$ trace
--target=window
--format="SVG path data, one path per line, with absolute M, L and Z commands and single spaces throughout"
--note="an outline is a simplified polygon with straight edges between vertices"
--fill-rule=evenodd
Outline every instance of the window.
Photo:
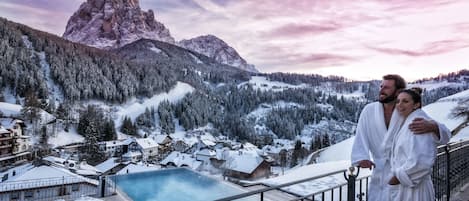
M 74 192 L 79 191 L 79 184 L 76 184 L 72 185 L 72 191 Z
M 24 197 L 27 198 L 33 198 L 34 196 L 34 191 L 27 191 L 24 193 Z
M 10 200 L 18 200 L 19 198 L 19 192 L 12 192 L 14 193 L 10 193 Z

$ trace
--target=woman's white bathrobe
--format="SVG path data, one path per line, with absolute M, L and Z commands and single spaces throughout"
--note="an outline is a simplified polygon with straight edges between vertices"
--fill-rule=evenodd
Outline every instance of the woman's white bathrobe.
M 369 201 L 389 201 L 390 197 L 389 190 L 391 186 L 387 184 L 392 175 L 390 161 L 393 136 L 397 133 L 403 120 L 396 110 L 393 112 L 389 128 L 386 128 L 384 117 L 384 113 L 383 104 L 376 101 L 365 106 L 361 113 L 357 126 L 355 139 L 352 147 L 351 160 L 352 164 L 356 166 L 360 160 L 371 160 L 377 165 L 373 170 L 371 177 L 367 196 Z M 451 133 L 444 125 L 439 124 L 440 138 L 439 144 L 446 144 L 449 140 Z
M 396 176 L 400 182 L 400 185 L 395 185 L 390 188 L 391 199 L 397 201 L 431 201 L 435 199 L 433 185 L 431 179 L 431 174 L 437 151 L 435 142 L 434 135 L 430 134 L 415 135 L 408 127 L 414 118 L 420 117 L 423 118 L 428 119 L 428 117 L 420 108 L 410 114 L 405 121 L 399 131 L 394 137 L 391 156 L 391 173 Z

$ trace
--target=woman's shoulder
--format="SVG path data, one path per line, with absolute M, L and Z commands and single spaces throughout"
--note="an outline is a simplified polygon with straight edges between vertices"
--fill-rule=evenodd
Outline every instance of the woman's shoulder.
M 421 109 L 418 109 L 414 111 L 408 116 L 408 119 L 414 120 L 412 119 L 419 118 L 430 119 L 430 118 L 426 112 Z

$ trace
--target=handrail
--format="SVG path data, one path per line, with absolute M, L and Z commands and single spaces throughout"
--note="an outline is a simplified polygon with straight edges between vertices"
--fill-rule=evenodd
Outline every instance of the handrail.
M 312 180 L 329 176 L 343 172 L 345 172 L 349 169 L 344 169 L 320 175 L 304 179 L 286 183 L 261 189 L 248 192 L 231 196 L 220 199 L 214 200 L 217 201 L 227 201 L 234 200 L 242 198 L 247 197 L 261 193 L 272 190 L 280 189 L 280 188 L 297 184 Z
M 437 183 L 434 184 L 436 188 L 446 188 L 440 193 L 444 193 L 447 201 L 451 195 L 451 191 L 450 184 L 453 185 L 450 181 L 450 166 L 457 165 L 459 164 L 457 163 L 452 164 L 450 160 L 454 157 L 452 153 L 462 155 L 457 152 L 465 153 L 465 149 L 469 148 L 469 140 L 463 140 L 465 141 L 454 142 L 439 146 L 437 148 L 438 151 L 436 160 L 443 160 L 442 164 L 435 163 L 433 170 L 433 172 L 440 172 L 437 170 L 444 168 L 444 183 L 441 184 Z M 279 185 L 256 190 L 220 199 L 214 201 L 225 201 L 234 200 L 260 194 L 262 201 L 263 199 L 263 193 L 272 190 L 274 190 L 300 183 L 312 180 L 317 179 L 336 174 L 342 172 L 346 175 L 347 169 L 341 170 L 312 177 Z M 341 183 L 332 187 L 306 195 L 300 197 L 293 200 L 302 200 L 312 196 L 314 200 L 314 195 L 320 195 L 324 196 L 324 193 L 339 188 L 340 192 L 343 186 L 350 183 L 350 181 Z M 361 183 L 365 178 L 366 182 L 365 190 L 367 193 L 368 185 L 368 180 L 369 176 L 358 178 L 358 173 L 355 175 L 353 175 L 355 180 L 351 181 L 360 181 L 360 193 L 357 197 L 366 195 L 362 191 Z M 465 180 L 469 180 L 468 174 L 465 170 L 465 175 L 461 175 Z M 441 200 L 441 196 L 439 199 L 437 196 L 437 200 Z M 354 200 L 353 196 L 350 200 Z M 354 188 L 349 190 L 355 190 Z M 439 166 L 443 165 L 443 167 Z

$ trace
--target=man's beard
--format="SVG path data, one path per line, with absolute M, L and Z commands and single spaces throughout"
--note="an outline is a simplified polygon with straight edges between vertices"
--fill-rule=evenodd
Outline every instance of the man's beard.
M 388 103 L 392 102 L 396 100 L 397 96 L 393 95 L 390 95 L 385 98 L 381 100 L 378 101 L 381 103 Z

